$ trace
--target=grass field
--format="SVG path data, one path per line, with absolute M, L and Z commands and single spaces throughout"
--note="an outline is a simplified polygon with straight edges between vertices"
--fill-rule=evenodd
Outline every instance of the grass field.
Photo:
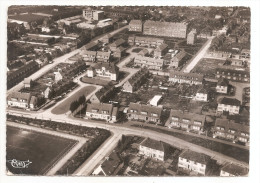
M 42 175 L 63 155 L 76 143 L 76 141 L 46 134 L 17 128 L 8 126 L 7 131 L 6 159 L 8 160 L 17 159 L 15 160 L 25 161 L 29 160 L 32 164 L 29 164 L 28 168 L 13 168 L 9 162 L 6 163 L 8 170 L 15 174 L 19 174 Z
M 93 92 L 96 88 L 95 86 L 87 86 L 81 89 L 77 92 L 68 98 L 53 109 L 50 111 L 54 114 L 63 114 L 69 111 L 70 106 L 71 102 L 74 102 L 72 101 L 78 100 L 79 97 L 83 95 L 87 96 L 88 95 Z

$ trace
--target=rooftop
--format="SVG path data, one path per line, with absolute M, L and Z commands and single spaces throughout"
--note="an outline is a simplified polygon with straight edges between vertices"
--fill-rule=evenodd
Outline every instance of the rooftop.
M 148 138 L 144 139 L 140 144 L 142 146 L 149 147 L 149 148 L 157 150 L 165 152 L 164 151 L 164 147 L 163 142 L 155 140 Z
M 181 153 L 179 157 L 184 158 L 188 160 L 189 160 L 200 163 L 206 165 L 207 165 L 207 164 L 210 160 L 211 159 L 210 156 L 206 155 L 202 153 L 199 153 L 194 151 L 188 150 L 186 150 L 182 153 Z
M 232 98 L 230 98 L 224 97 L 220 99 L 218 103 L 223 104 L 236 106 L 240 106 L 241 104 L 241 103 L 238 99 Z
M 226 164 L 228 165 L 224 165 L 221 169 L 221 170 L 229 173 L 235 176 L 244 176 L 248 174 L 248 168 L 240 166 L 241 165 L 231 164 Z

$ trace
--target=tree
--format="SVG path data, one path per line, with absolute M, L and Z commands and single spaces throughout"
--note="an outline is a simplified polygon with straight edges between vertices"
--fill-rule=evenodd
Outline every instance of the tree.
M 86 97 L 83 95 L 79 97 L 78 102 L 80 104 L 84 104 L 86 101 Z

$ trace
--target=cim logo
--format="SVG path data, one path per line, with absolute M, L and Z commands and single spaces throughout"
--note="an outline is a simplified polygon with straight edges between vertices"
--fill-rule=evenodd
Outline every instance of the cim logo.
M 11 164 L 12 167 L 17 168 L 28 168 L 29 164 L 33 163 L 28 160 L 26 161 L 22 161 L 14 159 L 12 160 L 7 160 L 7 162 Z

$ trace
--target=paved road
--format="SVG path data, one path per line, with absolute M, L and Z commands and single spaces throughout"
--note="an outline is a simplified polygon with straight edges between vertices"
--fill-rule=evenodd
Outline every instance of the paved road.
M 101 162 L 116 146 L 117 145 L 119 140 L 121 139 L 122 135 L 121 133 L 115 133 L 117 134 L 113 134 L 113 136 L 104 143 L 103 142 L 102 146 L 97 149 L 95 153 L 84 162 L 83 165 L 78 168 L 73 174 L 74 175 L 81 176 L 81 175 L 85 176 L 90 175 L 93 171 Z
M 211 42 L 214 37 L 210 37 L 200 50 L 198 52 L 194 58 L 190 61 L 188 65 L 185 66 L 182 70 L 183 72 L 188 73 L 194 68 L 197 64 L 204 56 L 210 46 Z

